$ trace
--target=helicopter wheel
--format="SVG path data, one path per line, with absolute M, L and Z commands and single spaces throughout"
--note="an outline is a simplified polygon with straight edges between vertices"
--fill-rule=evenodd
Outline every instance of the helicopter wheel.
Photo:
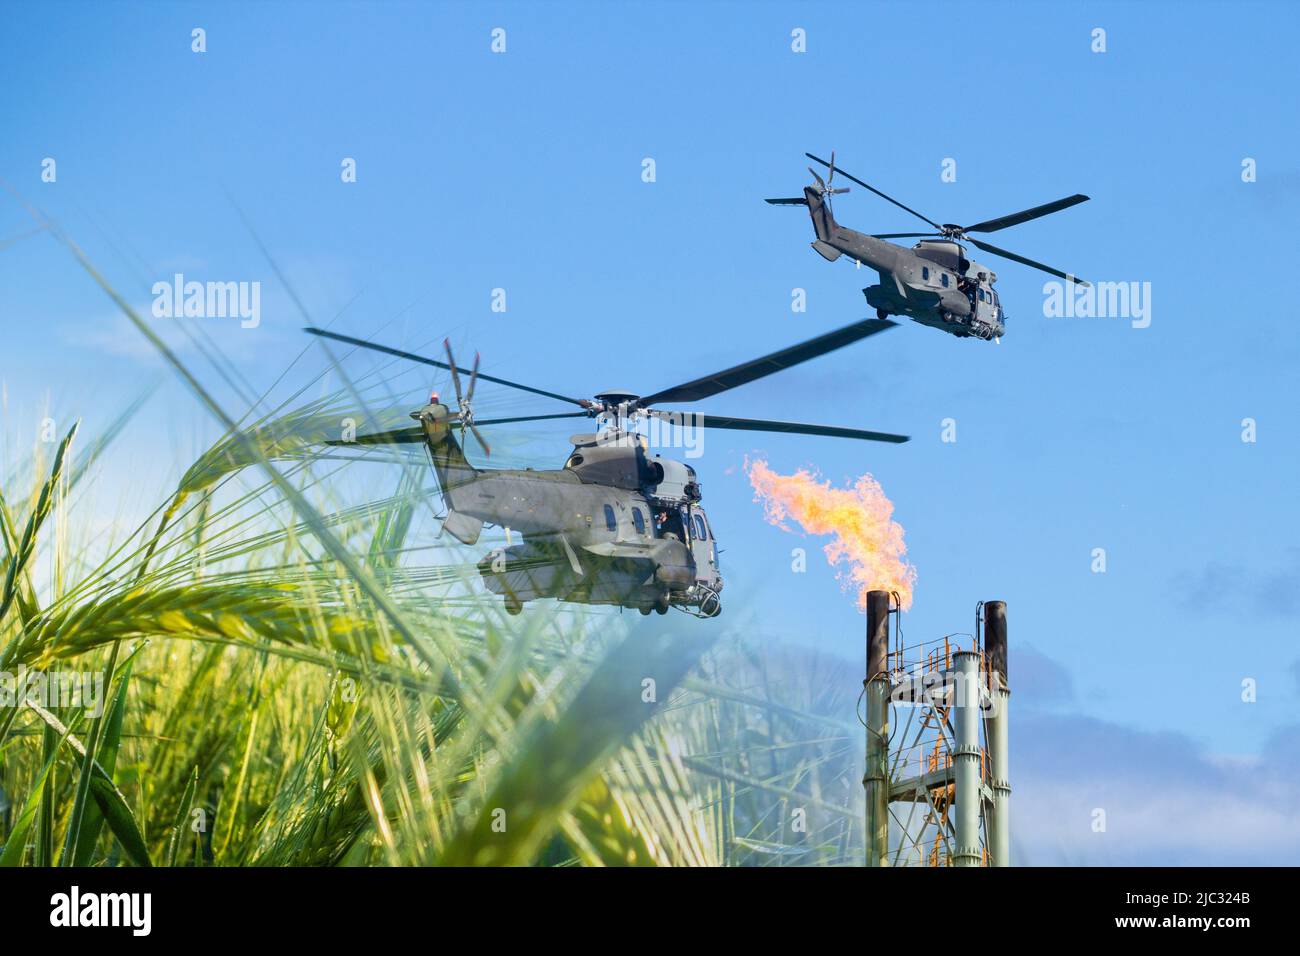
M 518 598 L 511 596 L 506 596 L 504 603 L 506 612 L 512 616 L 519 615 L 523 608 L 523 604 Z
M 656 601 L 654 609 L 658 614 L 663 615 L 667 614 L 669 609 L 669 600 L 666 594 L 659 597 Z
M 883 308 L 878 308 L 876 311 L 877 318 L 883 320 L 887 318 L 889 314 L 887 310 Z
M 642 606 L 638 608 L 639 612 L 642 616 L 648 616 L 651 612 L 652 609 L 650 607 Z

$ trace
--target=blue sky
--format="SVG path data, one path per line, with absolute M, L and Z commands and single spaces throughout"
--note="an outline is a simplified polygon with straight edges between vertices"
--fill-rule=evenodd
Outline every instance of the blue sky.
M 1135 805 L 1161 783 L 1152 752 L 1183 760 L 1189 786 L 1216 795 L 1284 767 L 1295 798 L 1295 754 L 1279 750 L 1300 705 L 1300 564 L 1295 487 L 1297 337 L 1286 226 L 1300 206 L 1292 40 L 1300 18 L 1292 4 L 1005 4 L 322 5 L 317 4 L 6 6 L 0 40 L 0 177 L 59 221 L 132 301 L 147 305 L 151 282 L 171 277 L 263 282 L 263 324 L 253 331 L 214 318 L 204 327 L 252 385 L 266 388 L 303 345 L 302 318 L 234 207 L 242 208 L 317 323 L 413 349 L 448 336 L 498 374 L 581 395 L 613 386 L 649 392 L 865 317 L 869 272 L 818 258 L 802 211 L 766 207 L 763 196 L 795 194 L 808 179 L 802 152 L 836 153 L 845 168 L 940 221 L 976 221 L 1082 191 L 1092 202 L 993 236 L 998 244 L 1095 280 L 1151 282 L 1152 323 L 1042 317 L 1044 275 L 989 257 L 1010 322 L 1001 345 L 956 339 L 910 323 L 817 362 L 711 400 L 708 411 L 862 426 L 914 435 L 904 447 L 715 432 L 698 464 L 710 515 L 725 548 L 729 627 L 857 658 L 864 622 L 819 558 L 803 576 L 790 573 L 790 548 L 819 546 L 765 525 L 739 465 L 762 454 L 780 472 L 811 465 L 838 484 L 871 471 L 895 503 L 919 577 L 909 637 L 970 630 L 977 599 L 1009 601 L 1013 689 L 1023 659 L 1027 789 L 1047 794 L 1060 773 L 1049 757 L 1101 738 L 1084 779 Z M 28 441 L 43 401 L 94 428 L 155 377 L 163 386 L 127 436 L 117 480 L 125 491 L 161 489 L 216 431 L 56 243 L 39 236 L 0 248 L 0 298 L 9 440 Z M 860 189 L 837 201 L 837 218 L 863 231 L 907 231 L 917 223 Z M 570 427 L 530 431 L 533 464 L 559 464 Z M 1294 824 L 1282 841 L 1245 837 L 1247 861 L 1300 849 Z M 21 207 L 0 201 L 0 242 L 30 228 Z M 1119 853 L 1061 839 L 1076 859 L 1118 860 Z M 414 403 L 429 383 L 413 372 L 394 383 Z M 1179 859 L 1219 859 L 1211 838 Z M 551 411 L 498 391 L 499 407 Z M 191 53 L 191 28 L 207 29 L 207 53 Z M 340 182 L 342 158 L 357 159 L 358 182 Z M 507 53 L 489 52 L 492 28 L 506 29 Z M 57 183 L 40 182 L 42 158 L 57 159 Z M 1258 702 L 1241 702 L 1242 679 L 1258 681 Z M 495 287 L 507 289 L 507 313 L 489 310 Z M 790 51 L 793 28 L 807 30 L 807 53 Z M 1258 182 L 1241 182 L 1243 158 L 1257 160 Z M 807 290 L 807 312 L 790 311 L 794 287 Z M 940 441 L 942 419 L 956 419 L 957 442 Z M 1240 440 L 1245 417 L 1258 421 L 1258 442 Z M 1092 573 L 1093 548 L 1106 549 L 1107 573 Z M 957 160 L 957 182 L 940 181 L 943 159 Z M 1106 29 L 1107 52 L 1090 52 L 1095 27 Z M 656 160 L 656 182 L 641 182 L 643 158 Z

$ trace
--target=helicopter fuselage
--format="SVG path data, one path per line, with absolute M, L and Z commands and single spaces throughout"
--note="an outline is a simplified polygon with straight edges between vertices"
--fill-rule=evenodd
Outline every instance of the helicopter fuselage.
M 507 609 L 515 613 L 528 601 L 546 598 L 589 604 L 608 604 L 662 612 L 675 605 L 707 617 L 720 612 L 721 577 L 713 531 L 700 504 L 701 494 L 693 470 L 683 463 L 648 454 L 643 436 L 619 431 L 574 436 L 574 449 L 562 469 L 478 469 L 468 463 L 447 424 L 448 407 L 433 403 L 418 412 L 447 509 L 443 528 L 465 544 L 475 544 L 485 523 L 506 529 L 507 541 L 481 559 L 477 567 L 488 589 L 505 597 Z
M 805 187 L 805 193 L 817 236 L 811 246 L 830 262 L 845 256 L 880 273 L 881 283 L 862 289 L 869 305 L 877 310 L 878 316 L 900 315 L 960 337 L 976 337 L 987 340 L 1003 335 L 1005 318 L 993 285 L 997 278 L 993 271 L 968 259 L 961 243 L 947 239 L 924 239 L 910 249 L 836 224 L 817 189 Z

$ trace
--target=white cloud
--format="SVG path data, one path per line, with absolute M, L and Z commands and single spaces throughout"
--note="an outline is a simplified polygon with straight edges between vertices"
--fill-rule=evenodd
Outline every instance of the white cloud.
M 157 365 L 163 364 L 157 350 L 121 311 L 114 312 L 88 320 L 64 324 L 60 329 L 61 337 L 71 346 Z M 193 346 L 174 319 L 153 319 L 149 304 L 133 306 L 142 319 L 151 323 L 151 327 L 167 346 L 180 356 L 193 353 Z
M 1156 774 L 1133 773 L 1118 779 L 1096 766 L 1092 777 L 1067 781 L 1036 776 L 1031 770 L 1013 775 L 1012 826 L 1016 863 L 1042 865 L 1258 865 L 1295 864 L 1300 858 L 1300 819 L 1288 809 L 1295 805 L 1296 788 L 1290 786 L 1290 799 L 1280 800 L 1270 787 L 1233 787 L 1209 780 L 1206 785 L 1168 782 Z M 1092 830 L 1097 810 L 1105 813 L 1105 832 Z
M 1271 865 L 1300 862 L 1300 818 L 1290 810 L 1300 803 L 1300 763 L 1287 749 L 1298 728 L 1278 730 L 1255 755 L 1221 755 L 1207 752 L 1181 733 L 1147 731 L 1088 717 L 1013 710 L 1011 714 L 1012 748 L 1012 829 L 1017 862 L 1050 865 Z M 1105 832 L 1094 832 L 1094 815 L 1099 810 L 1105 813 Z

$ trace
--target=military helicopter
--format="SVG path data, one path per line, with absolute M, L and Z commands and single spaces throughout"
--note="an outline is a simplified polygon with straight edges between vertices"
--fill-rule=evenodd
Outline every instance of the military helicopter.
M 967 235 L 973 232 L 993 232 L 1054 213 L 1089 200 L 1080 194 L 972 225 L 939 224 L 836 166 L 834 151 L 829 162 L 807 152 L 805 156 L 830 170 L 825 181 L 812 167 L 808 167 L 816 183 L 805 187 L 801 198 L 767 198 L 769 205 L 807 205 L 817 237 L 811 247 L 830 262 L 845 254 L 858 263 L 865 264 L 879 272 L 882 283 L 863 289 L 868 303 L 882 319 L 889 315 L 905 315 L 919 323 L 960 336 L 990 340 L 1004 335 L 1006 317 L 994 286 L 997 276 L 992 270 L 968 259 L 962 240 L 982 250 L 1085 286 L 1090 284 L 1077 277 Z M 929 224 L 936 233 L 894 233 L 867 235 L 839 225 L 832 216 L 831 197 L 851 190 L 832 186 L 836 173 Z M 920 238 L 911 250 L 885 239 Z
M 323 329 L 307 328 L 310 334 L 449 371 L 457 402 L 454 409 L 434 392 L 427 404 L 409 413 L 418 425 L 326 443 L 343 447 L 422 442 L 427 448 L 446 510 L 442 529 L 467 546 L 476 544 L 485 523 L 507 528 L 507 546 L 489 553 L 477 565 L 487 589 L 503 596 L 506 611 L 518 615 L 526 602 L 544 598 L 635 608 L 645 615 L 675 607 L 702 618 L 720 614 L 722 583 L 716 534 L 703 510 L 700 480 L 691 465 L 652 453 L 644 435 L 634 431 L 638 419 L 652 418 L 678 427 L 806 434 L 897 443 L 909 441 L 908 436 L 841 427 L 662 410 L 659 403 L 694 402 L 743 385 L 884 331 L 897 323 L 880 318 L 864 320 L 740 365 L 647 395 L 610 389 L 587 399 L 556 393 L 480 372 L 477 353 L 465 391 L 448 341 L 446 362 Z M 565 418 L 596 418 L 597 431 L 572 436 L 573 449 L 561 469 L 492 469 L 473 466 L 461 448 L 467 432 L 491 456 L 480 427 Z M 473 396 L 480 379 L 578 407 L 576 411 L 481 420 L 474 417 Z M 522 535 L 522 543 L 510 544 L 513 531 Z

